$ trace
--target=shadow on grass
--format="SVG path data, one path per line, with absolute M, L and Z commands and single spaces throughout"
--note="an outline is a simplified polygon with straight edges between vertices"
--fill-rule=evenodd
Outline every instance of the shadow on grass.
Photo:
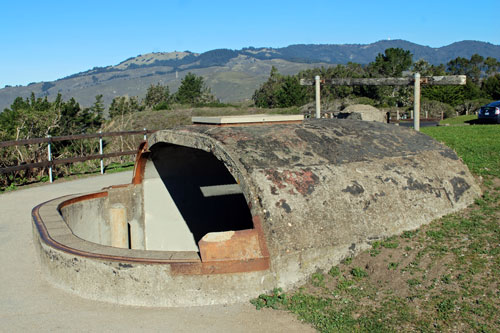
M 495 121 L 487 121 L 480 119 L 471 119 L 473 120 L 468 120 L 463 123 L 466 123 L 472 125 L 484 125 L 499 124 Z

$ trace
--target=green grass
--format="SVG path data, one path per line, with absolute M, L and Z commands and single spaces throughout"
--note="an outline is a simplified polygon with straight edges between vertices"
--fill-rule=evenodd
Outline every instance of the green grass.
M 483 176 L 484 194 L 469 209 L 442 217 L 417 230 L 405 231 L 400 235 L 373 242 L 371 248 L 353 258 L 348 258 L 330 269 L 327 274 L 315 273 L 308 283 L 291 292 L 276 291 L 270 295 L 262 295 L 252 302 L 259 308 L 266 307 L 291 312 L 321 332 L 394 332 L 409 331 L 424 332 L 447 331 L 474 332 L 500 332 L 500 159 L 500 126 L 474 126 L 425 128 L 421 131 L 454 148 L 474 174 Z M 377 271 L 367 270 L 368 267 L 379 267 Z
M 440 121 L 439 125 L 447 125 L 445 124 L 454 125 L 467 124 L 468 121 L 475 120 L 478 118 L 477 115 L 463 115 L 461 116 L 450 118 L 445 119 Z
M 127 162 L 122 164 L 120 163 L 112 163 L 105 167 L 105 171 L 107 174 L 120 172 L 132 170 L 134 169 L 134 162 Z
M 474 125 L 476 126 L 456 127 L 426 127 L 421 129 L 421 132 L 426 134 L 454 149 L 467 165 L 472 172 L 478 175 L 488 175 L 500 177 L 500 125 Z

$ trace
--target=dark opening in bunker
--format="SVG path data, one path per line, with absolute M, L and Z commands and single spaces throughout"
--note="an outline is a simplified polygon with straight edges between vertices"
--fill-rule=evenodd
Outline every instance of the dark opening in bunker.
M 233 231 L 253 228 L 252 217 L 245 198 L 236 181 L 224 164 L 212 154 L 202 150 L 166 143 L 157 143 L 150 148 L 151 153 L 149 157 L 187 226 L 193 235 L 195 242 L 198 243 L 203 236 L 210 232 Z

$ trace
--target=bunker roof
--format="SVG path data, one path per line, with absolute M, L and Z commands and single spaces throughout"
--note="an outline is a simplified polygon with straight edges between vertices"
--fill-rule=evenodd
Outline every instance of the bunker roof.
M 338 165 L 355 162 L 367 161 L 387 157 L 403 156 L 429 150 L 439 150 L 448 157 L 457 158 L 454 152 L 446 146 L 442 145 L 426 135 L 405 128 L 372 122 L 364 122 L 347 120 L 325 119 L 318 120 L 307 120 L 302 123 L 294 124 L 259 125 L 238 127 L 224 127 L 199 125 L 179 127 L 175 129 L 156 132 L 149 140 L 150 147 L 158 142 L 168 142 L 190 146 L 208 151 L 212 151 L 216 146 L 221 147 L 247 170 L 283 167 L 300 167 L 329 164 Z
M 271 256 L 312 248 L 320 248 L 326 244 L 342 244 L 353 237 L 361 242 L 366 241 L 374 234 L 381 236 L 392 234 L 403 225 L 406 230 L 416 228 L 420 225 L 467 204 L 469 191 L 473 196 L 478 193 L 471 175 L 452 150 L 421 133 L 408 129 L 382 123 L 331 119 L 314 119 L 298 124 L 282 124 L 239 127 L 227 127 L 195 125 L 156 132 L 149 141 L 152 150 L 156 143 L 162 142 L 201 149 L 213 153 L 218 159 L 223 161 L 240 185 L 252 212 L 262 218 Z

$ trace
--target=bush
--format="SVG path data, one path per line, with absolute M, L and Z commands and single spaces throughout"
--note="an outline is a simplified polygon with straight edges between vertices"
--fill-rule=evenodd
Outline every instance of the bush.
M 192 106 L 197 107 L 212 107 L 216 108 L 235 107 L 235 108 L 239 106 L 231 104 L 230 104 L 217 101 L 212 101 L 214 102 L 198 103 L 197 103 Z
M 442 113 L 444 116 L 444 118 L 452 117 L 455 113 L 453 107 L 445 103 L 433 100 L 428 100 L 424 99 L 421 103 L 421 114 L 425 115 L 426 110 L 427 111 L 430 118 L 440 118 Z
M 480 99 L 466 100 L 462 102 L 464 103 L 462 103 L 456 107 L 456 109 L 459 113 L 463 115 L 468 114 L 473 114 L 482 106 L 487 104 L 491 102 L 491 100 L 487 98 L 478 98 Z
M 159 83 L 156 85 L 151 85 L 148 89 L 145 97 L 143 102 L 146 108 L 156 110 L 165 110 L 170 108 L 170 104 L 171 100 L 170 92 L 168 86 L 164 86 Z
M 201 103 L 210 103 L 216 101 L 210 90 L 206 85 L 203 78 L 194 74 L 190 72 L 182 79 L 181 84 L 178 90 L 174 96 L 176 101 L 182 104 L 188 104 L 193 105 Z
M 143 111 L 143 108 L 137 97 L 133 96 L 134 97 L 124 96 L 120 96 L 114 98 L 109 108 L 109 115 L 111 119 L 121 116 L 123 117 L 124 115 L 140 111 Z
M 368 273 L 361 268 L 359 267 L 355 267 L 351 269 L 351 275 L 355 277 L 360 279 L 368 276 Z
M 267 81 L 260 86 L 254 93 L 252 99 L 257 107 L 274 108 L 283 108 L 295 106 L 303 106 L 307 101 L 307 95 L 306 88 L 300 85 L 298 76 L 284 76 L 278 73 L 277 69 L 273 66 L 271 70 L 270 76 Z
M 496 74 L 493 76 L 491 76 L 486 79 L 483 83 L 482 88 L 483 91 L 488 94 L 491 98 L 496 100 L 500 99 L 500 74 Z
M 353 104 L 357 104 L 370 105 L 375 107 L 377 104 L 378 103 L 374 100 L 368 97 L 358 97 L 353 99 Z
M 164 110 L 169 110 L 171 107 L 171 105 L 169 101 L 163 101 L 159 103 L 155 105 L 154 104 L 153 110 L 157 111 Z

